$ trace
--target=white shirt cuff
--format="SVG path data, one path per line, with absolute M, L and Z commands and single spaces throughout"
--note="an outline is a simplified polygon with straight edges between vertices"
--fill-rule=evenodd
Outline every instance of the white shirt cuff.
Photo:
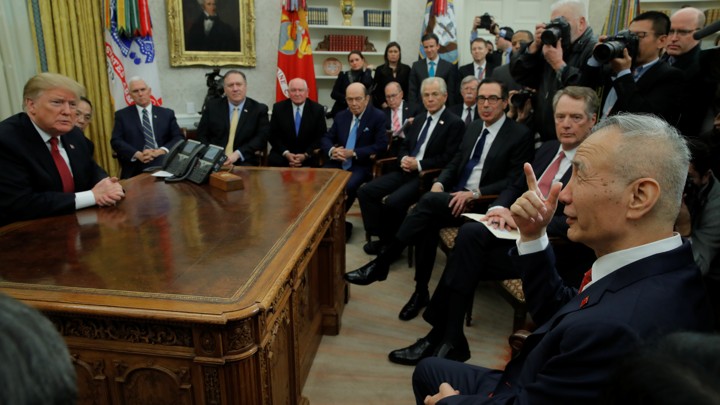
M 95 197 L 92 191 L 88 190 L 89 191 L 79 192 L 75 193 L 75 206 L 76 210 L 78 210 L 96 205 Z
M 516 242 L 519 255 L 523 255 L 528 254 L 539 252 L 547 248 L 549 244 L 549 240 L 547 235 L 545 232 L 540 238 L 530 241 L 525 242 L 521 242 L 519 238 Z

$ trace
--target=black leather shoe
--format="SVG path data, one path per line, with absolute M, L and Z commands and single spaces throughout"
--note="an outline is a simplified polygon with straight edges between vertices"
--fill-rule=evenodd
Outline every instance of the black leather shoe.
M 458 347 L 451 343 L 444 342 L 434 351 L 433 356 L 443 358 L 460 362 L 465 362 L 471 357 L 469 349 L 466 347 L 462 348 Z
M 422 359 L 430 356 L 434 352 L 435 346 L 426 338 L 419 339 L 413 344 L 405 348 L 395 350 L 389 353 L 388 357 L 391 362 L 404 365 L 415 365 Z
M 378 255 L 380 254 L 382 250 L 384 250 L 385 245 L 382 241 L 378 240 L 376 241 L 371 241 L 366 243 L 363 247 L 364 252 L 369 255 Z
M 373 260 L 356 270 L 349 272 L 344 275 L 345 280 L 353 284 L 360 285 L 368 285 L 376 281 L 382 281 L 386 279 L 388 274 L 389 268 L 379 265 L 376 260 Z
M 345 229 L 346 243 L 348 242 L 352 235 L 353 225 L 352 223 L 346 221 L 345 224 Z
M 421 309 L 425 307 L 429 302 L 429 293 L 427 292 L 422 293 L 414 292 L 409 300 L 402 309 L 399 314 L 399 318 L 406 321 L 414 318 L 420 313 Z

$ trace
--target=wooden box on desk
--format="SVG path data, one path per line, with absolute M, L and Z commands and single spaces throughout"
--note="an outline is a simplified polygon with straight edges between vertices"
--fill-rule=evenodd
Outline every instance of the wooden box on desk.
M 244 185 L 242 177 L 226 171 L 219 171 L 221 172 L 211 173 L 209 182 L 212 187 L 217 188 L 224 191 L 231 191 L 240 190 L 244 189 Z

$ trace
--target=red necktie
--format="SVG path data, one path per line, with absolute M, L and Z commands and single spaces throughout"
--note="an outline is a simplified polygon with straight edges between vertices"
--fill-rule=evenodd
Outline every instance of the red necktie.
M 63 186 L 63 192 L 70 193 L 74 192 L 74 181 L 71 173 L 69 169 L 67 164 L 60 153 L 58 146 L 58 141 L 57 137 L 51 137 L 50 141 L 51 147 L 51 154 L 53 159 L 61 178 Z
M 565 156 L 564 152 L 562 150 L 558 156 L 551 164 L 546 170 L 543 174 L 538 184 L 539 189 L 544 196 L 548 195 L 553 181 L 559 171 L 560 165 Z
M 586 285 L 592 281 L 592 268 L 585 273 L 582 281 L 578 291 L 578 294 L 582 292 Z

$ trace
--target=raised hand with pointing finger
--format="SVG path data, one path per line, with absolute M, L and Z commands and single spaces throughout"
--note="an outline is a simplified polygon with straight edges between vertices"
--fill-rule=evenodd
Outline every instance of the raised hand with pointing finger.
M 545 234 L 547 225 L 552 219 L 558 204 L 558 197 L 562 187 L 562 183 L 557 182 L 552 185 L 548 197 L 544 198 L 538 187 L 536 178 L 531 165 L 526 162 L 523 167 L 527 182 L 528 190 L 519 197 L 510 208 L 513 220 L 517 226 L 521 236 L 521 241 L 528 241 L 537 239 Z

